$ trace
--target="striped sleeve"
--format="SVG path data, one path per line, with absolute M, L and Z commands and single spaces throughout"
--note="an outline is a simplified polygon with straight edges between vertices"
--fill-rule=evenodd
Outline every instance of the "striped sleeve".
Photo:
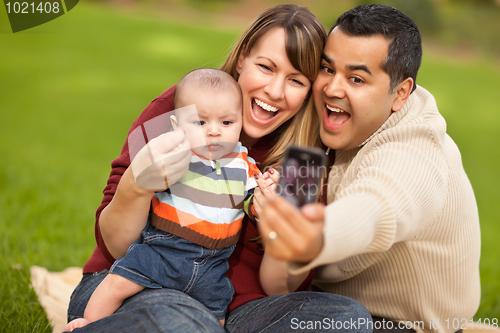
M 254 191 L 257 186 L 257 183 L 254 176 L 261 173 L 256 165 L 254 160 L 245 152 L 246 148 L 242 153 L 242 156 L 246 166 L 247 170 L 248 177 L 246 183 L 245 189 L 247 193 L 244 202 L 244 208 L 245 212 L 252 220 L 255 218 L 254 209 L 252 209 L 253 205 L 253 195 Z

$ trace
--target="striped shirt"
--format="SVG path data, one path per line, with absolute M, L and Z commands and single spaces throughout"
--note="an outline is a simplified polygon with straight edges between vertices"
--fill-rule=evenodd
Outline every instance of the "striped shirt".
M 193 153 L 188 170 L 183 177 L 163 192 L 156 192 L 152 200 L 153 207 L 152 224 L 157 228 L 210 249 L 216 249 L 233 245 L 237 242 L 241 228 L 243 218 L 248 209 L 256 185 L 253 175 L 260 173 L 253 159 L 249 157 L 247 149 L 238 142 L 233 152 L 215 161 L 208 160 Z

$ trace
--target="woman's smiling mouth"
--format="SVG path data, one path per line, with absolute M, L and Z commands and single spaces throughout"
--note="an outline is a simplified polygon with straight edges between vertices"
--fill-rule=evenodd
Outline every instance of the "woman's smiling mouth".
M 268 104 L 254 97 L 252 100 L 251 106 L 253 118 L 259 123 L 269 123 L 271 119 L 275 117 L 279 113 L 280 109 L 274 106 Z

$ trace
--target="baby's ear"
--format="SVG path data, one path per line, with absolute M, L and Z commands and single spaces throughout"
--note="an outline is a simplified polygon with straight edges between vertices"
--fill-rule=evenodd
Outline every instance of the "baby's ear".
M 171 123 L 174 130 L 177 129 L 178 125 L 178 123 L 177 119 L 175 115 L 171 115 L 170 118 Z

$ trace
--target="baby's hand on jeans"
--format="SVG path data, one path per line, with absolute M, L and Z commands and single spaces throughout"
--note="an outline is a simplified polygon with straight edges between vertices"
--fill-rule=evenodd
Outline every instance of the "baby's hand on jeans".
M 163 134 L 149 141 L 147 145 L 142 148 L 133 159 L 131 166 L 136 184 L 142 188 L 157 191 L 164 191 L 168 186 L 173 184 L 183 176 L 188 169 L 191 157 L 190 143 L 185 138 L 185 134 L 183 130 L 179 128 L 174 131 Z

